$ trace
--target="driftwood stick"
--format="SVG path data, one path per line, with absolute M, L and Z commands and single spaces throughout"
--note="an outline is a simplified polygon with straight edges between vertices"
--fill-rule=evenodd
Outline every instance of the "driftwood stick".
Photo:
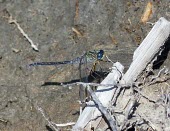
M 116 120 L 112 118 L 112 117 L 107 110 L 102 104 L 96 95 L 92 90 L 90 86 L 86 86 L 89 88 L 87 88 L 89 92 L 92 97 L 94 102 L 97 106 L 99 110 L 104 116 L 107 120 L 107 122 L 108 122 L 110 127 L 113 131 L 117 131 L 116 124 Z
M 79 117 L 77 122 L 73 128 L 73 130 L 83 130 L 86 126 L 87 130 L 90 130 L 90 123 L 94 120 L 103 118 L 99 116 L 101 116 L 101 112 L 99 111 L 97 107 L 95 107 L 87 106 L 83 111 L 81 115 Z M 103 86 L 99 86 L 96 92 L 95 93 L 98 98 L 104 107 L 108 107 L 109 105 L 116 88 L 113 88 Z M 113 66 L 113 68 L 111 72 L 108 75 L 108 76 L 100 83 L 105 85 L 107 82 L 107 84 L 111 84 L 112 86 L 113 87 L 113 85 L 116 85 L 122 75 L 121 73 L 123 72 L 124 67 L 118 62 L 116 62 Z M 94 125 L 92 126 L 96 126 L 99 124 L 97 123 Z
M 133 60 L 128 70 L 122 78 L 120 82 L 119 81 L 120 85 L 132 85 L 136 80 L 142 72 L 148 65 L 150 62 L 154 62 L 156 59 L 158 55 L 160 55 L 163 50 L 164 49 L 160 47 L 163 47 L 170 34 L 170 22 L 169 22 L 164 18 L 160 18 L 155 24 L 149 33 L 134 53 Z M 94 129 L 99 128 L 102 130 L 105 127 L 101 125 L 100 121 L 102 120 L 102 116 L 97 118 L 97 116 L 101 116 L 101 112 L 95 107 L 89 107 L 87 106 L 79 117 L 79 118 L 76 124 L 73 128 L 73 130 L 82 130 L 87 129 L 85 130 L 90 130 L 90 126 L 94 127 Z M 109 76 L 105 79 L 103 84 L 113 84 L 113 83 L 119 87 L 116 91 L 116 88 L 109 90 L 101 92 L 96 91 L 96 95 L 101 102 L 104 107 L 108 107 L 111 100 L 114 94 L 114 99 L 115 101 L 122 87 L 117 85 L 117 83 L 122 74 L 119 72 L 122 72 L 122 66 L 118 66 L 114 65 L 118 68 L 115 68 L 114 73 L 107 75 Z M 105 89 L 105 90 L 109 87 L 100 87 L 99 85 L 98 90 Z M 91 120 L 96 120 L 94 121 Z
M 127 85 L 131 85 L 137 78 L 147 66 L 150 62 L 155 62 L 152 60 L 156 60 L 156 56 L 161 55 L 161 53 L 163 50 L 163 48 L 161 49 L 168 38 L 170 34 L 170 22 L 165 19 L 166 18 L 161 17 L 155 24 L 151 30 L 143 41 L 140 45 L 135 51 L 133 57 L 133 61 L 130 66 L 128 70 L 122 78 L 120 82 L 120 84 Z M 119 86 L 118 89 L 117 89 L 113 99 L 113 105 L 116 101 L 116 99 L 121 89 L 121 86 Z
M 133 61 L 130 66 L 128 70 L 123 77 L 121 81 L 121 83 L 125 84 L 130 84 L 134 82 L 140 74 L 146 67 L 155 57 L 156 56 L 164 49 L 161 49 L 161 48 L 164 44 L 168 38 L 170 34 L 170 22 L 165 19 L 166 18 L 161 17 L 155 24 L 151 30 L 143 41 L 137 49 L 135 50 L 133 58 Z

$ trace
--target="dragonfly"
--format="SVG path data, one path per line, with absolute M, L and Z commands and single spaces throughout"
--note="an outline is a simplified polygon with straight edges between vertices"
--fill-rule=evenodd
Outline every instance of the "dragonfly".
M 103 60 L 104 54 L 104 50 L 98 50 L 100 51 L 93 50 L 95 51 L 91 51 L 87 52 L 80 57 L 78 57 L 74 59 L 69 61 L 53 62 L 36 62 L 28 65 L 31 67 L 32 66 L 43 66 L 56 65 L 71 64 L 84 64 L 88 62 L 93 62 L 97 60 L 99 61 Z
M 89 51 L 85 53 L 81 56 L 68 61 L 49 62 L 37 62 L 30 64 L 29 63 L 29 67 L 38 66 L 49 66 L 53 65 L 54 66 L 70 64 L 78 64 L 79 66 L 79 75 L 80 81 L 87 82 L 88 82 L 88 76 L 94 72 L 95 72 L 97 63 L 99 63 L 99 62 L 104 60 L 105 53 L 104 50 L 92 50 L 94 51 Z M 79 88 L 79 92 L 80 102 L 83 103 L 84 101 L 84 99 L 87 94 L 87 90 L 83 89 L 85 88 L 81 86 Z M 88 63 L 93 63 L 92 69 L 90 66 L 91 69 L 90 69 L 87 67 L 83 70 L 82 70 L 84 67 L 83 66 L 87 66 L 87 62 Z M 84 72 L 88 72 L 88 73 L 84 73 Z M 84 78 L 84 74 L 86 75 Z M 90 71 L 88 71 L 86 70 L 90 70 Z M 89 72 L 91 73 L 89 74 L 88 74 Z
M 130 52 L 132 52 L 137 48 L 135 47 L 130 47 L 132 48 L 126 47 L 128 48 L 123 48 L 115 49 L 114 48 L 114 52 L 112 51 L 113 49 L 97 50 L 90 51 L 86 52 L 82 55 L 78 57 L 68 61 L 49 62 L 36 62 L 28 65 L 31 67 L 36 66 L 49 66 L 53 65 L 53 66 L 73 64 L 78 64 L 79 76 L 79 81 L 85 82 L 89 82 L 89 76 L 91 76 L 95 79 L 97 76 L 99 79 L 104 77 L 108 74 L 110 70 L 108 70 L 111 65 L 107 65 L 106 62 L 109 64 L 110 63 L 112 64 L 113 62 L 109 60 L 117 60 L 121 59 L 121 64 L 123 61 L 123 65 L 126 65 L 125 67 L 127 66 L 128 69 L 129 65 L 129 64 L 127 65 L 125 64 L 127 63 L 131 63 L 131 58 L 133 54 Z M 79 88 L 79 92 L 80 102 L 83 102 L 85 97 L 87 93 L 87 90 L 83 89 L 85 88 L 81 86 Z M 100 70 L 98 73 L 94 72 L 98 69 L 96 69 L 97 65 L 100 65 L 99 69 L 104 69 L 104 66 L 105 66 L 107 70 L 105 71 Z M 93 74 L 95 75 L 96 73 L 96 76 L 93 76 Z M 109 58 L 109 59 L 107 58 L 108 56 Z M 105 59 L 106 57 L 107 59 L 107 60 Z M 104 65 L 102 65 L 103 63 Z M 89 63 L 91 64 L 88 64 Z

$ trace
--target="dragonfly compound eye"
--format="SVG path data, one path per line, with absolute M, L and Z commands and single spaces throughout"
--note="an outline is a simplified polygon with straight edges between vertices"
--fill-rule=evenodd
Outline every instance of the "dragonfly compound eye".
M 102 59 L 104 55 L 104 51 L 102 50 L 100 50 L 97 54 L 97 59 L 100 60 Z

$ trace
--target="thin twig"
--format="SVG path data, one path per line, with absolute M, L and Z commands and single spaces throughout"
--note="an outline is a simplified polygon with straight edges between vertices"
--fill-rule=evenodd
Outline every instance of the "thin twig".
M 161 86 L 161 99 L 160 97 L 161 102 L 163 105 L 165 109 L 166 113 L 166 118 L 169 118 L 170 116 L 170 94 L 168 90 L 169 90 L 168 88 L 164 94 L 164 91 Z
M 125 111 L 125 118 L 126 120 L 130 118 L 129 117 L 132 112 L 132 111 L 137 103 L 137 99 L 134 97 L 132 98 L 131 99 L 131 100 L 128 106 L 127 105 L 127 109 Z
M 148 86 L 152 85 L 156 83 L 160 83 L 165 82 L 170 79 L 170 77 L 169 76 L 165 76 L 163 77 L 159 77 L 154 80 L 146 85 Z
M 147 95 L 141 92 L 138 88 L 134 87 L 133 88 L 134 90 L 138 92 L 141 96 L 148 100 L 149 102 L 156 103 L 156 101 L 152 100 L 151 99 L 147 97 Z
M 114 105 L 120 92 L 122 88 L 123 87 L 119 86 L 118 87 L 116 90 L 112 100 L 112 105 Z
M 28 41 L 31 45 L 32 48 L 36 51 L 38 51 L 38 48 L 28 36 L 21 27 L 16 20 L 12 18 L 12 16 L 9 17 L 9 22 L 10 24 L 14 23 L 17 27 L 21 33 Z
M 66 84 L 61 83 L 60 85 L 64 87 L 68 87 L 76 85 L 83 85 L 85 89 L 87 85 L 88 86 L 101 86 L 113 88 L 113 87 L 116 88 L 120 86 L 122 87 L 120 88 L 127 88 L 131 86 L 136 86 L 142 83 L 140 82 L 135 82 L 130 85 L 128 84 L 120 84 L 122 85 L 118 84 L 117 85 L 111 84 L 107 84 L 93 83 L 92 83 L 78 82 L 74 82 L 76 83 Z
M 161 127 L 158 126 L 153 122 L 144 114 L 140 115 L 138 114 L 141 118 L 148 122 L 148 124 L 151 128 L 155 130 L 160 131 L 162 130 Z
M 82 86 L 86 88 L 86 86 L 98 86 L 111 87 L 109 88 L 115 87 L 116 89 L 116 86 L 112 84 L 105 84 L 91 83 L 77 82 L 69 84 L 61 84 L 61 86 L 68 87 L 76 85 L 84 85 Z
M 62 124 L 57 124 L 53 122 L 51 122 L 52 124 L 58 127 L 63 127 L 75 125 L 75 122 L 64 123 Z
M 160 69 L 157 75 L 152 77 L 151 81 L 152 81 L 157 78 L 161 76 L 159 75 L 161 75 L 164 70 L 165 72 L 166 67 L 165 69 L 165 65 L 161 70 Z
M 128 120 L 130 119 L 130 117 L 134 111 L 136 106 L 137 106 L 137 104 L 139 100 L 139 99 L 138 95 L 133 93 L 133 94 L 128 102 L 126 106 L 126 108 L 124 112 L 125 116 L 124 121 L 120 128 L 122 130 L 129 124 L 130 124 Z M 133 88 L 132 86 L 131 89 Z
M 53 124 L 49 119 L 49 118 L 46 117 L 44 112 L 42 108 L 38 106 L 37 105 L 37 110 L 40 111 L 40 112 L 43 116 L 45 119 L 49 124 L 55 131 L 59 131 Z
M 113 131 L 117 131 L 116 124 L 116 119 L 115 121 L 106 109 L 102 104 L 99 99 L 98 99 L 96 95 L 92 90 L 90 86 L 86 86 L 89 88 L 87 88 L 93 99 L 93 100 L 98 107 L 99 111 L 103 114 L 108 121 L 109 125 Z

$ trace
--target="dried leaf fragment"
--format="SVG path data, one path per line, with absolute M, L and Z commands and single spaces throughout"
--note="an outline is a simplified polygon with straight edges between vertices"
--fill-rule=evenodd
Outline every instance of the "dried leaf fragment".
M 72 27 L 72 31 L 76 33 L 77 36 L 82 37 L 83 36 L 81 32 L 76 29 L 77 28 Z
M 151 16 L 152 14 L 152 9 L 153 7 L 152 2 L 148 2 L 146 6 L 145 10 L 141 18 L 141 22 L 144 23 L 146 23 Z
M 111 38 L 113 44 L 117 45 L 118 43 L 115 38 L 112 34 L 110 34 L 110 38 Z

